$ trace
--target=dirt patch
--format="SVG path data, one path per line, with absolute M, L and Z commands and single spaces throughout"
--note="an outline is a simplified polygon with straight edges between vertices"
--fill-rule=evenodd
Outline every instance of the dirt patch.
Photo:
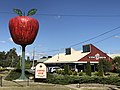
M 71 84 L 69 85 L 65 85 L 68 87 L 76 89 L 76 90 L 120 90 L 120 89 L 117 88 L 119 87 L 114 85 L 100 84 Z

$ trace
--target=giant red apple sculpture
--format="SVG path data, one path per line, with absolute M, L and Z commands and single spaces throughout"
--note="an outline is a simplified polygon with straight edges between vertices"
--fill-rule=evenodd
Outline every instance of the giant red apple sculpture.
M 14 13 L 15 12 L 20 16 L 13 17 L 15 18 L 10 19 L 9 23 L 9 27 L 10 33 L 12 38 L 15 43 L 21 45 L 22 47 L 22 63 L 21 70 L 22 68 L 22 73 L 19 79 L 24 80 L 26 80 L 27 79 L 25 75 L 25 49 L 26 45 L 32 44 L 34 41 L 37 34 L 39 28 L 39 24 L 37 20 L 31 17 L 30 16 L 36 13 L 37 10 L 36 9 L 32 9 L 28 12 L 27 16 L 23 15 L 25 16 L 22 15 L 22 11 L 18 9 L 14 9 Z
M 29 11 L 27 16 L 22 16 L 22 12 L 18 9 L 15 9 L 13 10 L 21 16 L 17 16 L 11 19 L 10 18 L 9 24 L 9 28 L 11 36 L 13 40 L 16 44 L 23 45 L 28 45 L 33 43 L 37 34 L 39 28 L 39 24 L 37 20 L 34 18 L 33 18 L 29 16 L 35 14 L 36 10 L 37 9 L 33 9 Z

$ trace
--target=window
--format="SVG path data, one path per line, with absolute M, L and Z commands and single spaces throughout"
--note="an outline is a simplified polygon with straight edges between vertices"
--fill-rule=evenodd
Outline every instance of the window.
M 83 53 L 86 52 L 90 52 L 90 45 L 83 45 Z
M 66 55 L 70 55 L 71 53 L 71 48 L 66 48 Z

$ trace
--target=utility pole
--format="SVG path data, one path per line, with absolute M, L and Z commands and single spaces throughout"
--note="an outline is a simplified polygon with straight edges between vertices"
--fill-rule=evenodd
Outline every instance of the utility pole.
M 32 69 L 34 69 L 34 61 L 35 51 L 35 47 L 33 47 L 33 60 Z
M 22 54 L 20 52 L 20 68 L 21 66 L 21 62 L 22 56 L 21 58 Z M 21 52 L 21 48 L 20 46 L 20 50 Z
M 59 57 L 60 49 L 58 51 L 58 60 L 56 61 L 59 61 Z

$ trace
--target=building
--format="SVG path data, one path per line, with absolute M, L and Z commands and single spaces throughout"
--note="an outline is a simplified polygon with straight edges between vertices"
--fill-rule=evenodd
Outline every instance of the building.
M 49 67 L 52 66 L 57 66 L 64 67 L 64 64 L 68 64 L 71 70 L 72 69 L 73 69 L 77 71 L 84 71 L 86 67 L 87 62 L 90 62 L 92 69 L 92 71 L 96 71 L 97 69 L 96 67 L 99 62 L 99 59 L 103 59 L 111 61 L 113 59 L 107 55 L 107 54 L 103 52 L 99 49 L 93 45 L 91 44 L 86 44 L 88 45 L 83 45 L 83 47 L 81 51 L 78 51 L 71 48 L 67 48 L 65 51 L 65 53 L 61 53 L 57 54 L 51 58 L 50 58 L 47 60 L 43 62 Z
M 119 57 L 120 57 L 120 54 L 118 53 L 115 53 L 111 54 L 106 54 L 112 58 Z

